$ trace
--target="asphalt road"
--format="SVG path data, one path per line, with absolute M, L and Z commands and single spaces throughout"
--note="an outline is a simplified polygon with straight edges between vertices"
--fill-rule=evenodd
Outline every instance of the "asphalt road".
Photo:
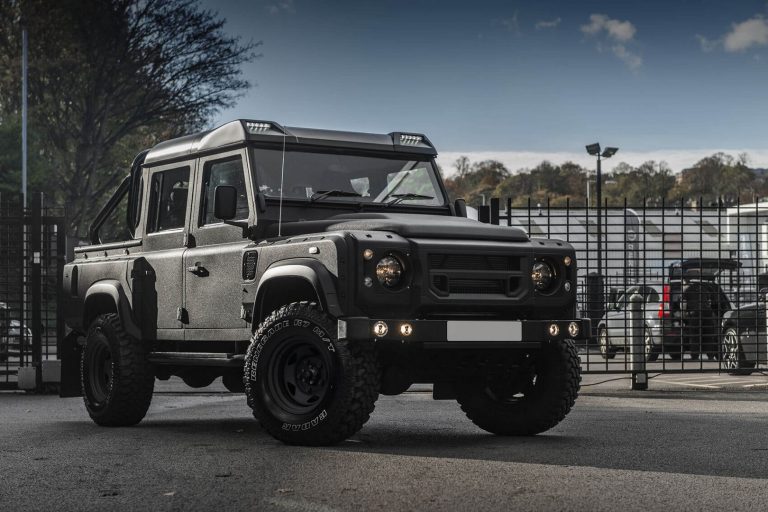
M 147 419 L 137 428 L 105 429 L 89 423 L 80 400 L 0 392 L 0 510 L 269 510 L 280 511 L 395 510 L 764 510 L 768 497 L 768 391 L 666 391 L 631 393 L 618 384 L 586 387 L 570 417 L 550 432 L 532 438 L 499 438 L 473 427 L 454 402 L 434 402 L 428 393 L 409 393 L 396 397 L 382 397 L 370 422 L 351 440 L 332 448 L 287 447 L 267 436 L 251 416 L 241 396 L 214 392 L 201 394 L 157 393 Z

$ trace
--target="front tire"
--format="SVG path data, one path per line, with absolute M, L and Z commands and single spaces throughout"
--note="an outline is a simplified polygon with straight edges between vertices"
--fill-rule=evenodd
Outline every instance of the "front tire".
M 723 366 L 727 370 L 730 375 L 750 375 L 754 370 L 755 362 L 747 360 L 740 342 L 740 337 L 735 327 L 728 327 L 723 336 L 721 361 Z
M 556 340 L 548 344 L 534 358 L 530 366 L 530 372 L 517 375 L 515 379 L 488 378 L 478 386 L 469 387 L 459 390 L 458 401 L 462 409 L 473 423 L 484 430 L 499 435 L 525 436 L 538 434 L 552 428 L 565 418 L 574 404 L 580 388 L 581 372 L 577 350 L 572 340 Z
M 313 303 L 301 302 L 281 307 L 266 318 L 254 333 L 247 353 L 245 367 L 245 394 L 255 416 L 268 433 L 287 444 L 310 445 L 331 445 L 346 439 L 361 429 L 374 409 L 380 383 L 380 371 L 372 344 L 364 341 L 338 340 L 336 323 Z
M 151 402 L 154 384 L 154 375 L 152 367 L 148 360 L 146 347 L 143 343 L 126 333 L 117 314 L 104 314 L 98 316 L 90 326 L 81 358 L 81 386 L 86 409 L 94 422 L 103 426 L 128 426 L 137 424 L 144 418 Z

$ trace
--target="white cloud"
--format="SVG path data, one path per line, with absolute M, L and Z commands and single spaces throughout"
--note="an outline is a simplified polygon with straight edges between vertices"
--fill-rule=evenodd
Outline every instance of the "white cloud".
M 453 166 L 456 159 L 462 156 L 466 156 L 473 162 L 492 159 L 500 161 L 512 172 L 535 167 L 546 159 L 557 166 L 570 160 L 588 169 L 594 169 L 596 160 L 585 152 L 541 152 L 519 151 L 472 151 L 462 152 L 450 151 L 441 153 L 436 159 L 447 177 L 456 172 Z M 758 168 L 768 168 L 768 149 L 718 149 L 711 149 L 689 150 L 685 149 L 675 150 L 662 150 L 641 152 L 621 151 L 614 157 L 603 162 L 604 172 L 609 172 L 622 161 L 634 166 L 638 166 L 647 161 L 666 162 L 675 173 L 691 166 L 701 159 L 716 153 L 721 152 L 735 156 L 744 153 L 748 153 L 750 166 Z
M 268 12 L 274 15 L 282 13 L 287 13 L 291 14 L 295 13 L 294 0 L 278 0 L 275 2 L 271 3 L 266 7 Z
M 603 14 L 592 14 L 590 17 L 590 23 L 581 26 L 581 31 L 586 35 L 602 39 L 597 41 L 597 49 L 602 53 L 604 46 L 609 45 L 613 54 L 627 65 L 630 70 L 636 71 L 642 66 L 643 61 L 642 57 L 630 49 L 628 45 L 634 42 L 634 37 L 637 31 L 636 27 L 630 21 L 621 21 L 616 19 L 612 19 Z M 606 45 L 602 44 L 604 40 Z
M 702 51 L 706 52 L 710 52 L 717 48 L 722 43 L 722 39 L 711 40 L 701 35 L 698 34 L 694 37 L 699 41 Z
M 549 29 L 558 27 L 562 20 L 560 17 L 548 21 L 544 20 L 538 21 L 535 25 L 535 30 Z
M 743 51 L 755 46 L 764 46 L 768 45 L 768 21 L 758 14 L 757 16 L 741 23 L 734 23 L 730 32 L 725 35 L 723 44 L 726 51 L 731 52 Z
M 504 29 L 515 34 L 520 35 L 520 28 L 518 18 L 518 13 L 516 10 L 511 18 L 502 19 L 498 22 L 504 27 Z
M 640 68 L 643 62 L 642 57 L 628 50 L 623 44 L 618 44 L 612 47 L 613 53 L 629 67 L 633 71 L 634 71 Z
M 631 22 L 612 19 L 603 14 L 592 14 L 590 17 L 590 23 L 581 27 L 581 31 L 588 35 L 596 36 L 604 32 L 606 33 L 607 37 L 619 42 L 627 42 L 631 41 L 636 33 L 636 28 Z

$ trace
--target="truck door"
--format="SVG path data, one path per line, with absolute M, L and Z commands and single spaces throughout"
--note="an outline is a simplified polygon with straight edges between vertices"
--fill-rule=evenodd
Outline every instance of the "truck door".
M 148 202 L 143 255 L 147 263 L 145 282 L 149 283 L 143 293 L 147 302 L 145 306 L 156 310 L 156 326 L 142 326 L 145 332 L 152 332 L 155 327 L 157 339 L 183 339 L 183 254 L 185 250 L 185 226 L 190 210 L 189 186 L 192 168 L 189 163 L 176 163 L 150 169 L 148 175 Z M 153 314 L 148 314 L 144 318 L 152 318 Z
M 241 316 L 242 294 L 242 254 L 244 247 L 250 243 L 243 226 L 254 222 L 252 180 L 250 173 L 245 172 L 246 150 L 239 150 L 200 159 L 198 164 L 194 204 L 195 213 L 192 217 L 190 233 L 193 241 L 184 256 L 185 280 L 185 306 L 188 318 L 184 339 L 192 340 L 232 341 L 247 340 L 251 334 L 248 325 Z M 214 194 L 217 186 L 232 186 L 238 190 L 237 217 L 231 222 L 226 223 L 214 217 Z M 232 225 L 238 222 L 243 225 Z

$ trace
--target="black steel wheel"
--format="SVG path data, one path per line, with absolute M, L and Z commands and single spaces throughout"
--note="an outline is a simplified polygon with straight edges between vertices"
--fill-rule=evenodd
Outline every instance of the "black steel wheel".
M 735 327 L 728 327 L 723 335 L 721 354 L 722 367 L 727 370 L 730 375 L 749 375 L 754 371 L 755 361 L 747 361 L 741 345 L 739 333 Z
M 490 376 L 482 381 L 464 386 L 458 390 L 458 403 L 471 421 L 484 430 L 499 435 L 534 435 L 552 428 L 565 418 L 575 403 L 580 388 L 581 372 L 577 350 L 572 340 L 558 340 L 550 343 L 538 353 L 531 355 L 529 362 L 512 374 Z
M 117 314 L 105 314 L 97 317 L 91 325 L 86 340 L 86 344 L 81 357 L 81 386 L 86 409 L 95 423 L 105 426 L 127 426 L 139 423 L 145 415 L 151 402 L 154 384 L 154 375 L 144 344 L 126 333 Z
M 611 346 L 609 341 L 607 329 L 605 327 L 601 327 L 598 336 L 599 348 L 601 357 L 606 360 L 615 358 L 616 350 Z
M 245 393 L 254 415 L 271 435 L 287 444 L 328 445 L 342 441 L 357 432 L 368 419 L 376 401 L 380 384 L 380 371 L 373 346 L 369 342 L 338 340 L 336 336 L 336 323 L 315 304 L 304 302 L 281 307 L 264 320 L 255 331 L 246 357 L 245 370 Z

